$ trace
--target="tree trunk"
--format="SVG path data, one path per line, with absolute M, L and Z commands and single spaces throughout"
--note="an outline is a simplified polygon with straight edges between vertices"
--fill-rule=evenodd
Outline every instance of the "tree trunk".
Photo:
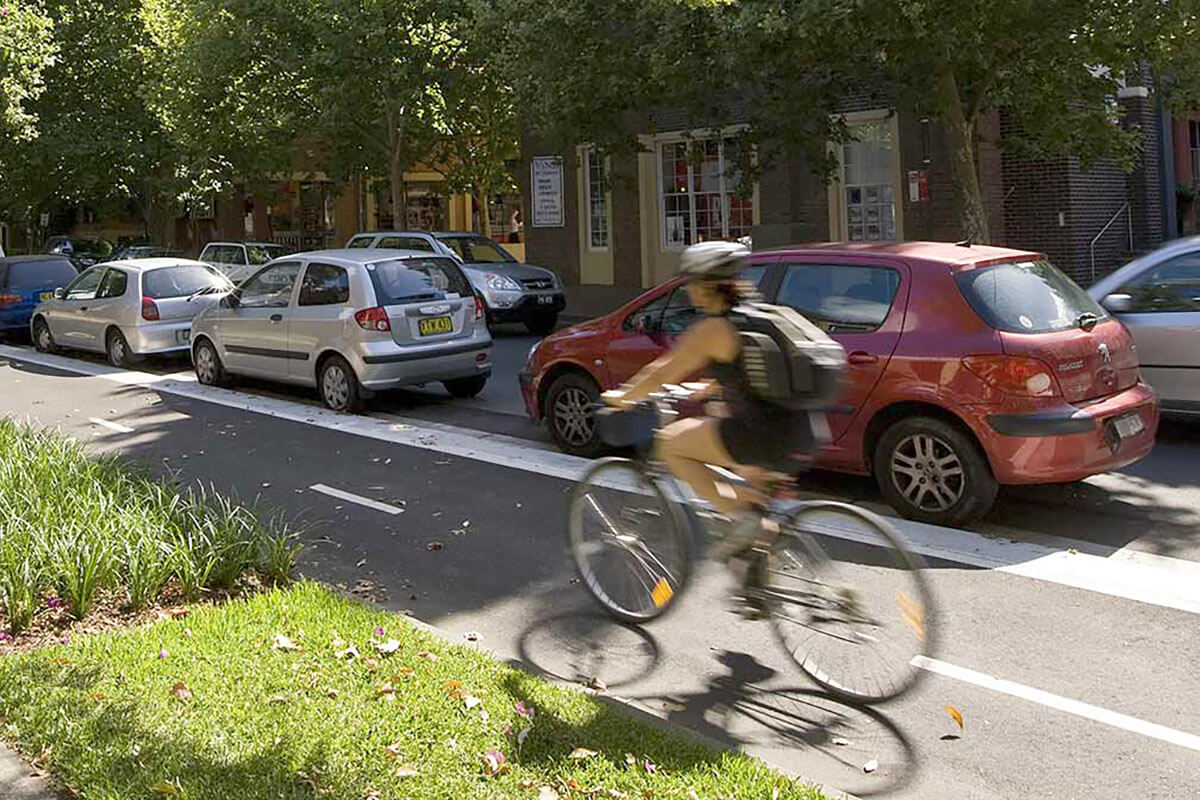
M 406 212 L 403 195 L 404 167 L 401 156 L 398 144 L 392 154 L 390 161 L 390 174 L 393 229 L 403 229 L 406 224 Z
M 956 79 L 952 69 L 947 65 L 940 78 L 941 98 L 952 141 L 954 177 L 957 191 L 961 205 L 963 236 L 972 242 L 985 244 L 990 243 L 989 222 L 982 195 L 975 150 L 976 119 L 965 115 Z
M 491 238 L 492 234 L 488 202 L 489 194 L 485 191 L 479 191 L 472 196 L 479 211 L 480 217 L 480 233 L 486 237 Z

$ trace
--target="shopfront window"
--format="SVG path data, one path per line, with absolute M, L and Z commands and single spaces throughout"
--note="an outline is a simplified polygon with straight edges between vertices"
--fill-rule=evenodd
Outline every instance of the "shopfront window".
M 682 141 L 663 143 L 659 150 L 659 163 L 661 178 L 661 218 L 663 249 L 680 249 L 691 244 L 704 241 L 738 239 L 750 235 L 753 224 L 753 198 L 744 189 L 742 175 L 734 166 L 740 161 L 737 141 L 712 139 L 699 141 Z
M 892 240 L 896 238 L 895 178 L 897 153 L 891 127 L 887 122 L 882 122 L 857 125 L 852 130 L 853 139 L 841 145 L 841 182 L 846 238 L 852 241 Z

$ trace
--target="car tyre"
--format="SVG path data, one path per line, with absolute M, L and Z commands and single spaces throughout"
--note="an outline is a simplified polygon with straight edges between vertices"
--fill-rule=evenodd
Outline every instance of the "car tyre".
M 132 352 L 126 339 L 119 329 L 113 328 L 108 333 L 106 339 L 106 352 L 109 363 L 114 367 L 127 368 L 140 359 Z
M 547 335 L 555 330 L 558 322 L 558 313 L 549 313 L 537 314 L 526 318 L 524 321 L 525 326 L 530 333 L 537 335 Z
M 32 333 L 33 343 L 37 351 L 44 353 L 55 353 L 58 349 L 47 322 L 43 318 L 39 317 L 34 322 L 32 328 Z
M 953 424 L 930 417 L 910 417 L 896 422 L 885 431 L 877 443 L 873 457 L 874 474 L 881 492 L 889 504 L 906 518 L 937 525 L 955 526 L 980 518 L 990 511 L 998 492 L 998 485 L 981 450 L 972 437 Z
M 600 388 L 590 377 L 576 373 L 569 373 L 556 378 L 546 392 L 543 409 L 543 417 L 556 444 L 560 449 L 570 454 L 593 458 L 604 450 L 604 446 L 596 432 L 594 406 L 599 402 Z
M 443 386 L 450 395 L 457 399 L 467 399 L 475 397 L 483 391 L 489 376 L 481 375 L 443 381 Z
M 357 377 L 349 363 L 340 356 L 335 355 L 327 357 L 321 364 L 318 377 L 318 390 L 325 405 L 332 410 L 345 413 L 355 413 L 362 409 L 363 403 L 362 389 Z
M 202 339 L 195 347 L 193 353 L 193 366 L 200 384 L 210 386 L 222 386 L 229 384 L 229 376 L 225 369 L 214 344 L 207 339 Z

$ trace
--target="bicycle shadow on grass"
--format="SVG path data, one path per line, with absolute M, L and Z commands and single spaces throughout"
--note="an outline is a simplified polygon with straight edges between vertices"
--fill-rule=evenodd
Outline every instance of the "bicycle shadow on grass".
M 758 757 L 791 756 L 798 748 L 823 757 L 829 768 L 821 770 L 826 781 L 857 797 L 889 795 L 912 783 L 920 769 L 914 746 L 903 730 L 884 713 L 873 707 L 850 703 L 813 687 L 765 685 L 779 673 L 747 653 L 724 650 L 715 656 L 727 672 L 713 678 L 702 692 L 636 697 L 630 699 L 666 710 L 666 719 L 725 746 L 747 749 Z
M 657 640 L 651 632 L 639 626 L 627 625 L 597 611 L 577 609 L 536 620 L 522 631 L 518 643 L 518 667 L 557 681 L 579 684 L 598 689 L 618 688 L 636 683 L 656 671 L 661 661 L 661 649 Z

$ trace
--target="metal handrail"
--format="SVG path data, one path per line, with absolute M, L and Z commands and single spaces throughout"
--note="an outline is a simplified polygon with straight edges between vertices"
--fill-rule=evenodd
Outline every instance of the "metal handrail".
M 1096 278 L 1095 259 L 1095 248 L 1097 243 L 1113 224 L 1120 217 L 1122 213 L 1130 212 L 1127 214 L 1129 251 L 1133 251 L 1133 243 L 1132 216 L 1131 214 L 1130 204 L 1127 200 L 1121 207 L 1108 221 L 1099 232 L 1092 239 L 1089 245 L 1091 278 L 1091 282 L 1094 283 Z

